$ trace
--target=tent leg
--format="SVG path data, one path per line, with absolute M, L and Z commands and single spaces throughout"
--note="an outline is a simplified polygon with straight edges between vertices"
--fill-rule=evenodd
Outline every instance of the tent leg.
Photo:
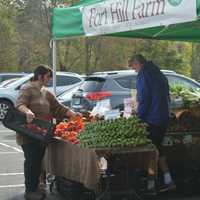
M 52 52 L 53 58 L 52 56 L 53 62 L 52 61 L 53 65 L 53 89 L 55 96 L 56 94 L 56 67 L 57 59 L 56 61 L 57 57 L 57 53 L 56 44 L 56 40 L 53 40 L 53 45 Z

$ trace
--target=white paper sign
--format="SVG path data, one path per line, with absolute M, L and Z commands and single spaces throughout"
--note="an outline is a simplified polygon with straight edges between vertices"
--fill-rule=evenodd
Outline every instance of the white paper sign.
M 195 20 L 197 16 L 196 0 L 105 0 L 105 1 L 95 4 L 83 7 L 81 10 L 82 14 L 82 20 L 84 31 L 87 36 L 96 35 L 100 35 L 110 33 L 134 30 L 152 27 L 159 26 L 167 26 L 173 24 L 187 22 Z
M 133 103 L 132 98 L 125 98 L 124 101 L 124 112 L 123 117 L 127 118 L 131 117 L 132 113 Z

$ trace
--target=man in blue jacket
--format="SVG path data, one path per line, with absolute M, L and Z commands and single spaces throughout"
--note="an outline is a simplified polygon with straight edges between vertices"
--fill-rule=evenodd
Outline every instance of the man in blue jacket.
M 162 150 L 162 144 L 167 128 L 169 124 L 169 100 L 170 102 L 168 81 L 167 79 L 156 65 L 152 62 L 146 60 L 142 55 L 138 54 L 137 55 L 133 55 L 129 61 L 129 66 L 137 72 L 138 72 L 136 85 L 137 93 L 137 101 L 138 105 L 137 112 L 138 117 L 144 122 L 148 124 L 148 128 L 149 136 L 148 136 L 152 141 L 152 142 L 157 148 L 159 152 L 159 166 L 164 175 L 164 185 L 160 191 L 165 191 L 170 190 L 175 188 L 175 185 L 172 180 L 165 157 Z M 149 191 L 155 190 L 154 173 L 153 169 L 149 169 L 149 173 L 150 177 L 149 176 L 147 188 Z

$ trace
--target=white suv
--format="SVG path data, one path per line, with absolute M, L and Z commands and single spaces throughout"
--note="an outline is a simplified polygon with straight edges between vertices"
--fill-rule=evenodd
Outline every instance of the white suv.
M 16 100 L 18 96 L 20 87 L 28 82 L 33 76 L 33 74 L 29 74 L 25 76 L 13 82 L 12 82 L 4 87 L 0 87 L 0 120 L 2 120 L 4 118 L 7 111 L 10 106 L 14 106 L 16 102 Z M 76 85 L 84 80 L 81 76 L 75 73 L 65 72 L 56 72 L 56 80 L 57 84 L 56 91 L 57 95 L 58 95 Z M 49 83 L 49 90 L 53 91 L 52 80 Z

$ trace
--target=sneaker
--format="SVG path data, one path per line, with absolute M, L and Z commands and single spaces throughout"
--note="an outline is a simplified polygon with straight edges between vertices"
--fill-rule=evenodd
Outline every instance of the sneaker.
M 38 192 L 26 192 L 24 195 L 25 200 L 43 200 L 44 199 L 44 195 Z
M 176 189 L 176 186 L 174 182 L 169 183 L 171 184 L 164 184 L 164 185 L 160 187 L 159 192 L 163 192 L 172 191 Z

